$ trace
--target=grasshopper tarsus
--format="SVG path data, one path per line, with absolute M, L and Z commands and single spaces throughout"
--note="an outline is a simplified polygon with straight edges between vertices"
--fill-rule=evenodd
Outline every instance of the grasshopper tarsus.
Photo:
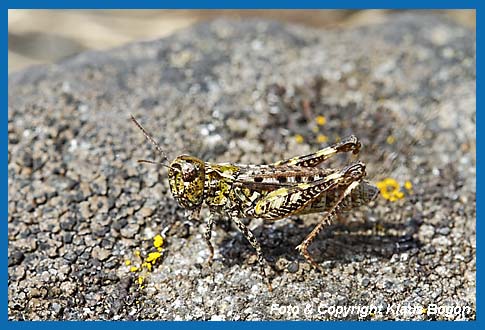
M 304 240 L 301 244 L 296 247 L 296 248 L 309 264 L 313 266 L 315 269 L 322 270 L 319 264 L 315 262 L 313 258 L 311 256 L 308 251 L 308 247 L 309 243 L 305 241 Z
M 206 261 L 206 263 L 209 267 L 212 266 L 213 259 L 214 255 L 214 249 L 211 243 L 208 244 L 209 252 L 209 256 Z
M 266 281 L 267 283 L 266 282 L 268 290 L 270 293 L 271 291 L 272 293 L 273 289 L 272 285 L 269 280 Z

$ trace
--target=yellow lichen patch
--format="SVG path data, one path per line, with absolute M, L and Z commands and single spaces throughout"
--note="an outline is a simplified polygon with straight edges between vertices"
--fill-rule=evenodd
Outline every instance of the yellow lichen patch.
M 304 142 L 304 137 L 302 135 L 298 134 L 294 136 L 296 143 L 300 144 Z
M 164 241 L 162 236 L 158 234 L 153 238 L 153 243 L 154 247 L 159 248 L 161 248 L 163 245 Z
M 404 183 L 404 188 L 407 190 L 412 190 L 413 186 L 411 182 L 409 180 Z
M 320 115 L 318 116 L 317 116 L 315 120 L 316 120 L 317 125 L 321 126 L 325 125 L 326 121 L 326 120 L 325 116 Z
M 159 252 L 150 252 L 145 260 L 148 264 L 150 261 L 153 265 L 161 256 L 161 253 Z
M 134 280 L 138 285 L 140 289 L 145 288 L 146 279 L 150 274 L 153 270 L 155 264 L 161 260 L 162 256 L 164 241 L 164 239 L 159 233 L 152 238 L 152 246 L 148 250 L 142 249 L 144 250 L 137 249 L 133 251 L 134 258 L 130 260 L 126 259 L 124 263 L 128 268 L 131 273 L 136 273 L 137 275 Z
M 387 137 L 386 142 L 389 144 L 394 144 L 395 142 L 395 137 L 391 135 Z
M 317 142 L 320 143 L 326 143 L 328 141 L 328 137 L 322 134 L 319 134 L 317 137 Z
M 151 264 L 148 262 L 144 262 L 142 265 L 142 267 L 146 268 L 149 272 L 152 270 L 152 264 Z
M 404 198 L 404 194 L 400 189 L 400 187 L 398 183 L 395 179 L 390 178 L 386 178 L 376 184 L 380 192 L 383 197 L 384 198 L 392 202 L 399 200 L 403 198 Z

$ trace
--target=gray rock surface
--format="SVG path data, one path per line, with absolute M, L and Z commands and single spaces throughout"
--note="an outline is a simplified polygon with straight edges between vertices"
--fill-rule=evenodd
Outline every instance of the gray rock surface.
M 10 319 L 153 319 L 186 320 L 334 319 L 474 319 L 476 299 L 475 166 L 475 34 L 439 16 L 403 15 L 389 16 L 388 22 L 349 30 L 314 30 L 262 21 L 235 22 L 217 21 L 200 25 L 161 40 L 133 44 L 106 52 L 89 52 L 55 65 L 29 69 L 9 77 L 9 226 L 9 287 L 8 310 Z M 270 294 L 259 275 L 252 248 L 229 222 L 222 218 L 212 237 L 217 252 L 211 268 L 204 263 L 209 254 L 202 235 L 207 211 L 202 212 L 200 221 L 188 219 L 169 193 L 165 169 L 137 163 L 137 158 L 158 159 L 158 155 L 128 118 L 132 112 L 173 157 L 185 152 L 213 162 L 267 163 L 286 157 L 307 153 L 348 134 L 357 134 L 364 146 L 358 158 L 367 163 L 368 177 L 375 182 L 391 177 L 401 185 L 409 180 L 414 187 L 395 203 L 380 197 L 375 203 L 340 217 L 341 221 L 323 231 L 309 250 L 324 269 L 323 274 L 310 268 L 294 250 L 320 217 L 316 215 L 290 218 L 268 225 L 256 220 L 249 222 L 272 266 L 270 273 L 274 289 Z M 152 236 L 164 235 L 163 254 L 150 271 L 131 271 L 139 250 L 142 258 L 153 251 Z M 340 315 L 325 313 L 331 305 L 348 306 L 376 305 L 378 310 Z M 433 306 L 469 306 L 438 314 L 431 313 Z M 338 157 L 327 165 L 342 166 L 350 157 Z M 320 127 L 314 123 L 317 116 L 324 116 L 327 122 Z

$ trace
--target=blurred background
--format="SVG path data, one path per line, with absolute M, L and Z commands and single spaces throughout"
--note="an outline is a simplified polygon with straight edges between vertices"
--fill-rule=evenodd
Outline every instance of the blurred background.
M 242 19 L 256 17 L 289 22 L 319 28 L 336 28 L 354 26 L 385 21 L 391 11 L 387 10 L 8 10 L 8 57 L 9 73 L 22 69 L 31 65 L 54 62 L 87 50 L 112 48 L 128 42 L 160 38 L 168 35 L 179 29 L 185 28 L 195 23 L 219 18 Z M 434 11 L 443 13 L 452 19 L 470 28 L 475 29 L 476 15 L 475 10 L 452 10 L 448 11 Z

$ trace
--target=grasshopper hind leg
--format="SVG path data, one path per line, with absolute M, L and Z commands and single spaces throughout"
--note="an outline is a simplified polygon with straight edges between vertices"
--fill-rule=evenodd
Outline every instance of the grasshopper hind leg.
M 339 214 L 341 208 L 341 204 L 344 199 L 351 194 L 354 189 L 359 186 L 361 180 L 350 183 L 334 205 L 322 219 L 307 237 L 296 248 L 307 261 L 313 266 L 321 271 L 322 271 L 321 266 L 317 264 L 308 252 L 308 248 L 318 234 L 323 228 L 325 226 L 331 225 Z
M 284 165 L 289 166 L 314 167 L 319 165 L 334 156 L 339 153 L 351 152 L 355 154 L 359 153 L 361 146 L 361 144 L 357 137 L 353 135 L 351 135 L 332 145 L 322 149 L 314 153 L 302 156 L 295 157 L 277 162 L 271 165 L 280 166 Z

